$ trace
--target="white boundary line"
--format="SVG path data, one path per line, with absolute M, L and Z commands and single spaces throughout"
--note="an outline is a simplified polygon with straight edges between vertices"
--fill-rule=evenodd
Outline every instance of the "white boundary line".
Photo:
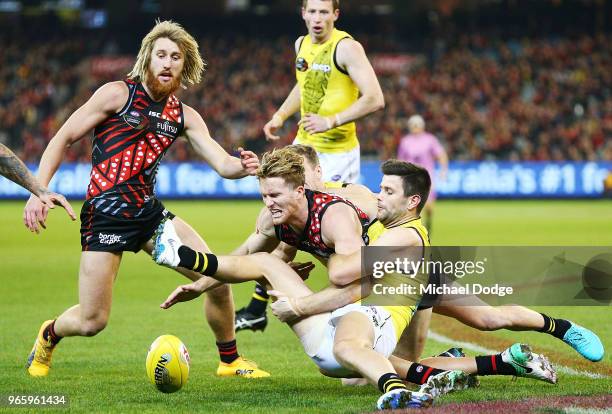
M 460 347 L 475 352 L 486 354 L 497 354 L 499 351 L 489 349 L 470 342 L 458 341 L 437 333 L 430 330 L 428 337 L 429 338 L 435 341 L 455 347 Z M 587 371 L 576 370 L 572 368 L 557 364 L 553 364 L 558 371 L 568 375 L 586 377 L 594 379 L 606 379 L 608 376 Z

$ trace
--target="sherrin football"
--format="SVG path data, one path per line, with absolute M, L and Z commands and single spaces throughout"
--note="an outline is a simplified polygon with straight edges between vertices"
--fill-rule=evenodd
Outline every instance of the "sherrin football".
M 180 339 L 172 335 L 162 335 L 156 339 L 151 345 L 146 360 L 146 368 L 147 374 L 151 382 L 160 391 L 166 393 L 172 393 L 177 391 L 182 388 L 188 380 L 190 360 L 189 354 L 187 349 Z

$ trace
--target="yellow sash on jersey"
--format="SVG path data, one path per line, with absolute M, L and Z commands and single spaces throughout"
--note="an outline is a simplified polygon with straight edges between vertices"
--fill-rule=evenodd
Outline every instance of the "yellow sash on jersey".
M 417 302 L 411 305 L 393 306 L 381 306 L 390 313 L 398 340 L 404 330 L 408 325 L 417 307 Z M 399 226 L 405 228 L 411 228 L 417 231 L 423 242 L 423 246 L 430 246 L 428 232 L 419 217 Z M 379 221 L 375 221 L 368 229 L 369 242 L 372 243 L 388 230 Z M 387 275 L 384 277 L 392 279 L 390 283 L 387 278 L 386 284 L 395 284 L 393 279 L 397 279 L 398 284 L 406 280 L 406 275 Z M 413 302 L 415 301 L 407 297 L 407 302 Z M 425 282 L 420 280 L 417 284 Z M 393 300 L 396 301 L 395 297 Z
M 343 111 L 354 103 L 358 99 L 359 91 L 349 75 L 337 66 L 335 57 L 337 44 L 341 39 L 352 38 L 348 33 L 334 29 L 331 36 L 324 44 L 313 44 L 310 35 L 305 36 L 298 51 L 296 62 L 296 78 L 300 89 L 301 103 L 301 115 L 312 113 L 324 116 L 332 116 Z M 358 146 L 355 123 L 351 122 L 318 134 L 309 134 L 300 126 L 297 135 L 297 143 L 313 146 L 318 152 L 326 153 L 348 152 Z

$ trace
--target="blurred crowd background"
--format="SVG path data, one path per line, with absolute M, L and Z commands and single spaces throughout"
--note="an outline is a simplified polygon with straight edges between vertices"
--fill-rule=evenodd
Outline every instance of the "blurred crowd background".
M 356 123 L 364 157 L 384 159 L 394 155 L 400 138 L 407 133 L 406 118 L 417 113 L 425 117 L 427 130 L 439 137 L 452 160 L 612 160 L 612 38 L 607 21 L 599 15 L 610 6 L 596 1 L 542 1 L 533 11 L 520 5 L 539 2 L 486 2 L 488 9 L 440 8 L 419 10 L 412 15 L 378 12 L 360 13 L 358 7 L 344 11 L 336 27 L 351 32 L 363 45 L 378 74 L 386 101 L 386 109 Z M 83 19 L 66 19 L 54 11 L 35 17 L 0 13 L 0 63 L 0 139 L 26 161 L 37 163 L 48 141 L 76 108 L 84 103 L 98 86 L 107 81 L 121 79 L 128 72 L 142 37 L 154 22 L 153 14 L 143 13 L 131 24 L 120 19 L 113 26 L 104 14 L 104 24 L 83 24 Z M 229 151 L 243 145 L 258 152 L 269 148 L 261 129 L 295 84 L 293 40 L 306 31 L 296 7 L 284 14 L 244 11 L 203 18 L 157 14 L 180 21 L 198 40 L 208 66 L 203 84 L 179 92 L 181 99 L 201 113 L 215 139 Z M 67 161 L 90 161 L 91 133 L 69 151 Z M 193 159 L 189 146 L 181 141 L 166 156 L 177 161 Z M 297 116 L 287 121 L 281 143 L 290 143 L 297 129 Z

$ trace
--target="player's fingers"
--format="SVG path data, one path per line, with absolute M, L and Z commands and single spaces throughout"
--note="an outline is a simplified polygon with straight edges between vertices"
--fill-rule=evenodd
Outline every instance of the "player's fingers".
M 45 221 L 44 206 L 42 209 L 38 210 L 36 210 L 36 221 L 43 229 L 46 228 L 45 225 Z
M 28 230 L 34 233 L 35 231 L 35 217 L 31 211 L 27 210 L 28 211 L 24 211 L 24 218 L 25 224 Z
M 264 132 L 267 140 L 276 140 L 280 138 L 279 136 L 273 134 L 272 131 L 264 129 Z
M 28 215 L 29 219 L 29 226 L 31 231 L 38 233 L 38 223 L 36 219 L 36 212 L 35 210 L 31 210 Z
M 70 217 L 73 221 L 76 220 L 76 215 L 70 203 L 63 196 L 59 196 L 62 197 L 57 199 L 60 204 L 66 211 Z
M 240 154 L 241 158 L 242 158 L 246 160 L 257 160 L 257 156 L 254 152 L 250 151 L 247 151 L 243 150 Z
M 25 209 L 24 210 L 24 218 L 26 225 L 27 228 L 31 231 L 33 231 L 33 227 L 31 217 L 31 213 L 29 210 Z
M 42 206 L 42 214 L 43 220 L 47 221 L 46 220 L 48 216 L 48 213 L 49 209 L 44 203 Z
M 177 298 L 178 294 L 182 291 L 181 287 L 178 288 L 174 290 L 168 297 L 160 306 L 164 309 L 166 309 L 172 306 L 177 302 Z
M 267 139 L 273 139 L 274 136 L 271 123 L 270 122 L 266 124 L 263 129 L 265 135 Z
M 36 218 L 36 212 L 34 211 L 30 211 L 28 215 L 29 223 L 29 227 L 32 232 L 39 233 L 38 224 L 38 222 Z

